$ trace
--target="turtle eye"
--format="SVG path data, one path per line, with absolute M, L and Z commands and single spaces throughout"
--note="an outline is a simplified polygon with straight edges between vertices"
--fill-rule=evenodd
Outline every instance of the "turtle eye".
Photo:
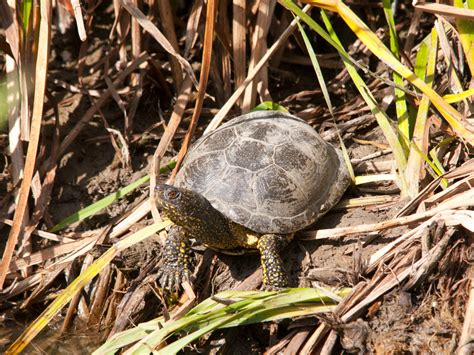
M 175 190 L 172 190 L 168 192 L 168 195 L 167 193 L 169 199 L 177 199 L 180 195 L 181 193 L 180 192 Z

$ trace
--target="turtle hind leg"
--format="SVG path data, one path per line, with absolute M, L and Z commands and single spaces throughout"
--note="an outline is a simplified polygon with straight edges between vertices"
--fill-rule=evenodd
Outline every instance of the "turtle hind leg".
M 261 262 L 263 270 L 263 284 L 264 289 L 279 289 L 288 287 L 288 278 L 283 266 L 282 260 L 280 256 L 280 252 L 284 247 L 288 245 L 288 235 L 270 234 L 264 234 L 259 239 L 257 247 L 261 255 Z
M 173 226 L 168 233 L 163 250 L 163 264 L 158 272 L 158 280 L 161 286 L 169 290 L 169 291 L 178 290 L 181 282 L 188 281 L 191 273 L 191 255 L 189 243 L 189 239 L 183 228 L 177 226 Z

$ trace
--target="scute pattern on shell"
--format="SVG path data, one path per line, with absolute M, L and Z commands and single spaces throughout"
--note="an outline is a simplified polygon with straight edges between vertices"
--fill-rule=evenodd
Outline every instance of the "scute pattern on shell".
M 260 111 L 234 118 L 215 131 L 200 138 L 189 151 L 183 165 L 176 178 L 176 185 L 190 189 L 200 193 L 208 199 L 214 207 L 233 221 L 259 233 L 291 233 L 309 226 L 336 204 L 350 183 L 350 178 L 340 152 L 326 142 L 304 121 L 292 115 L 274 111 Z

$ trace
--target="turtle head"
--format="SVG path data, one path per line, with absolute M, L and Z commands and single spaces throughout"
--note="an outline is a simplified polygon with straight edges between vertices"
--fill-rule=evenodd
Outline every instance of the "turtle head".
M 216 249 L 230 249 L 235 248 L 239 245 L 233 236 L 230 224 L 232 222 L 218 210 L 211 205 L 210 201 L 201 194 L 188 189 L 163 184 L 156 186 L 157 200 L 158 204 L 162 209 L 165 215 L 175 224 L 186 230 L 188 234 L 200 242 Z
M 195 228 L 201 225 L 206 225 L 212 223 L 213 214 L 220 214 L 210 203 L 204 196 L 191 190 L 165 184 L 161 184 L 156 187 L 156 190 L 158 198 L 158 203 L 167 217 L 171 219 L 176 224 L 185 228 Z

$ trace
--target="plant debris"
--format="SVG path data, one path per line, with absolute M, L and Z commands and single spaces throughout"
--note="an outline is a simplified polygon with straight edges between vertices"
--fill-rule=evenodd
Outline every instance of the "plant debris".
M 302 8 L 291 0 L 170 2 L 166 0 L 97 2 L 76 0 L 19 2 L 0 0 L 0 142 L 1 152 L 0 167 L 0 351 L 7 353 L 77 351 L 103 353 L 143 351 L 229 353 L 448 353 L 471 354 L 474 350 L 474 284 L 473 271 L 474 199 L 473 42 L 472 23 L 474 10 L 469 2 L 455 1 L 453 5 L 430 3 L 310 1 Z M 168 294 L 155 282 L 162 261 L 161 248 L 170 222 L 162 218 L 153 198 L 154 187 L 175 175 L 193 139 L 217 128 L 222 122 L 256 108 L 287 110 L 309 123 L 327 140 L 342 147 L 354 175 L 354 186 L 337 207 L 286 249 L 283 257 L 293 288 L 275 293 L 258 292 L 263 277 L 256 255 L 222 255 L 194 243 L 196 272 L 180 293 Z

